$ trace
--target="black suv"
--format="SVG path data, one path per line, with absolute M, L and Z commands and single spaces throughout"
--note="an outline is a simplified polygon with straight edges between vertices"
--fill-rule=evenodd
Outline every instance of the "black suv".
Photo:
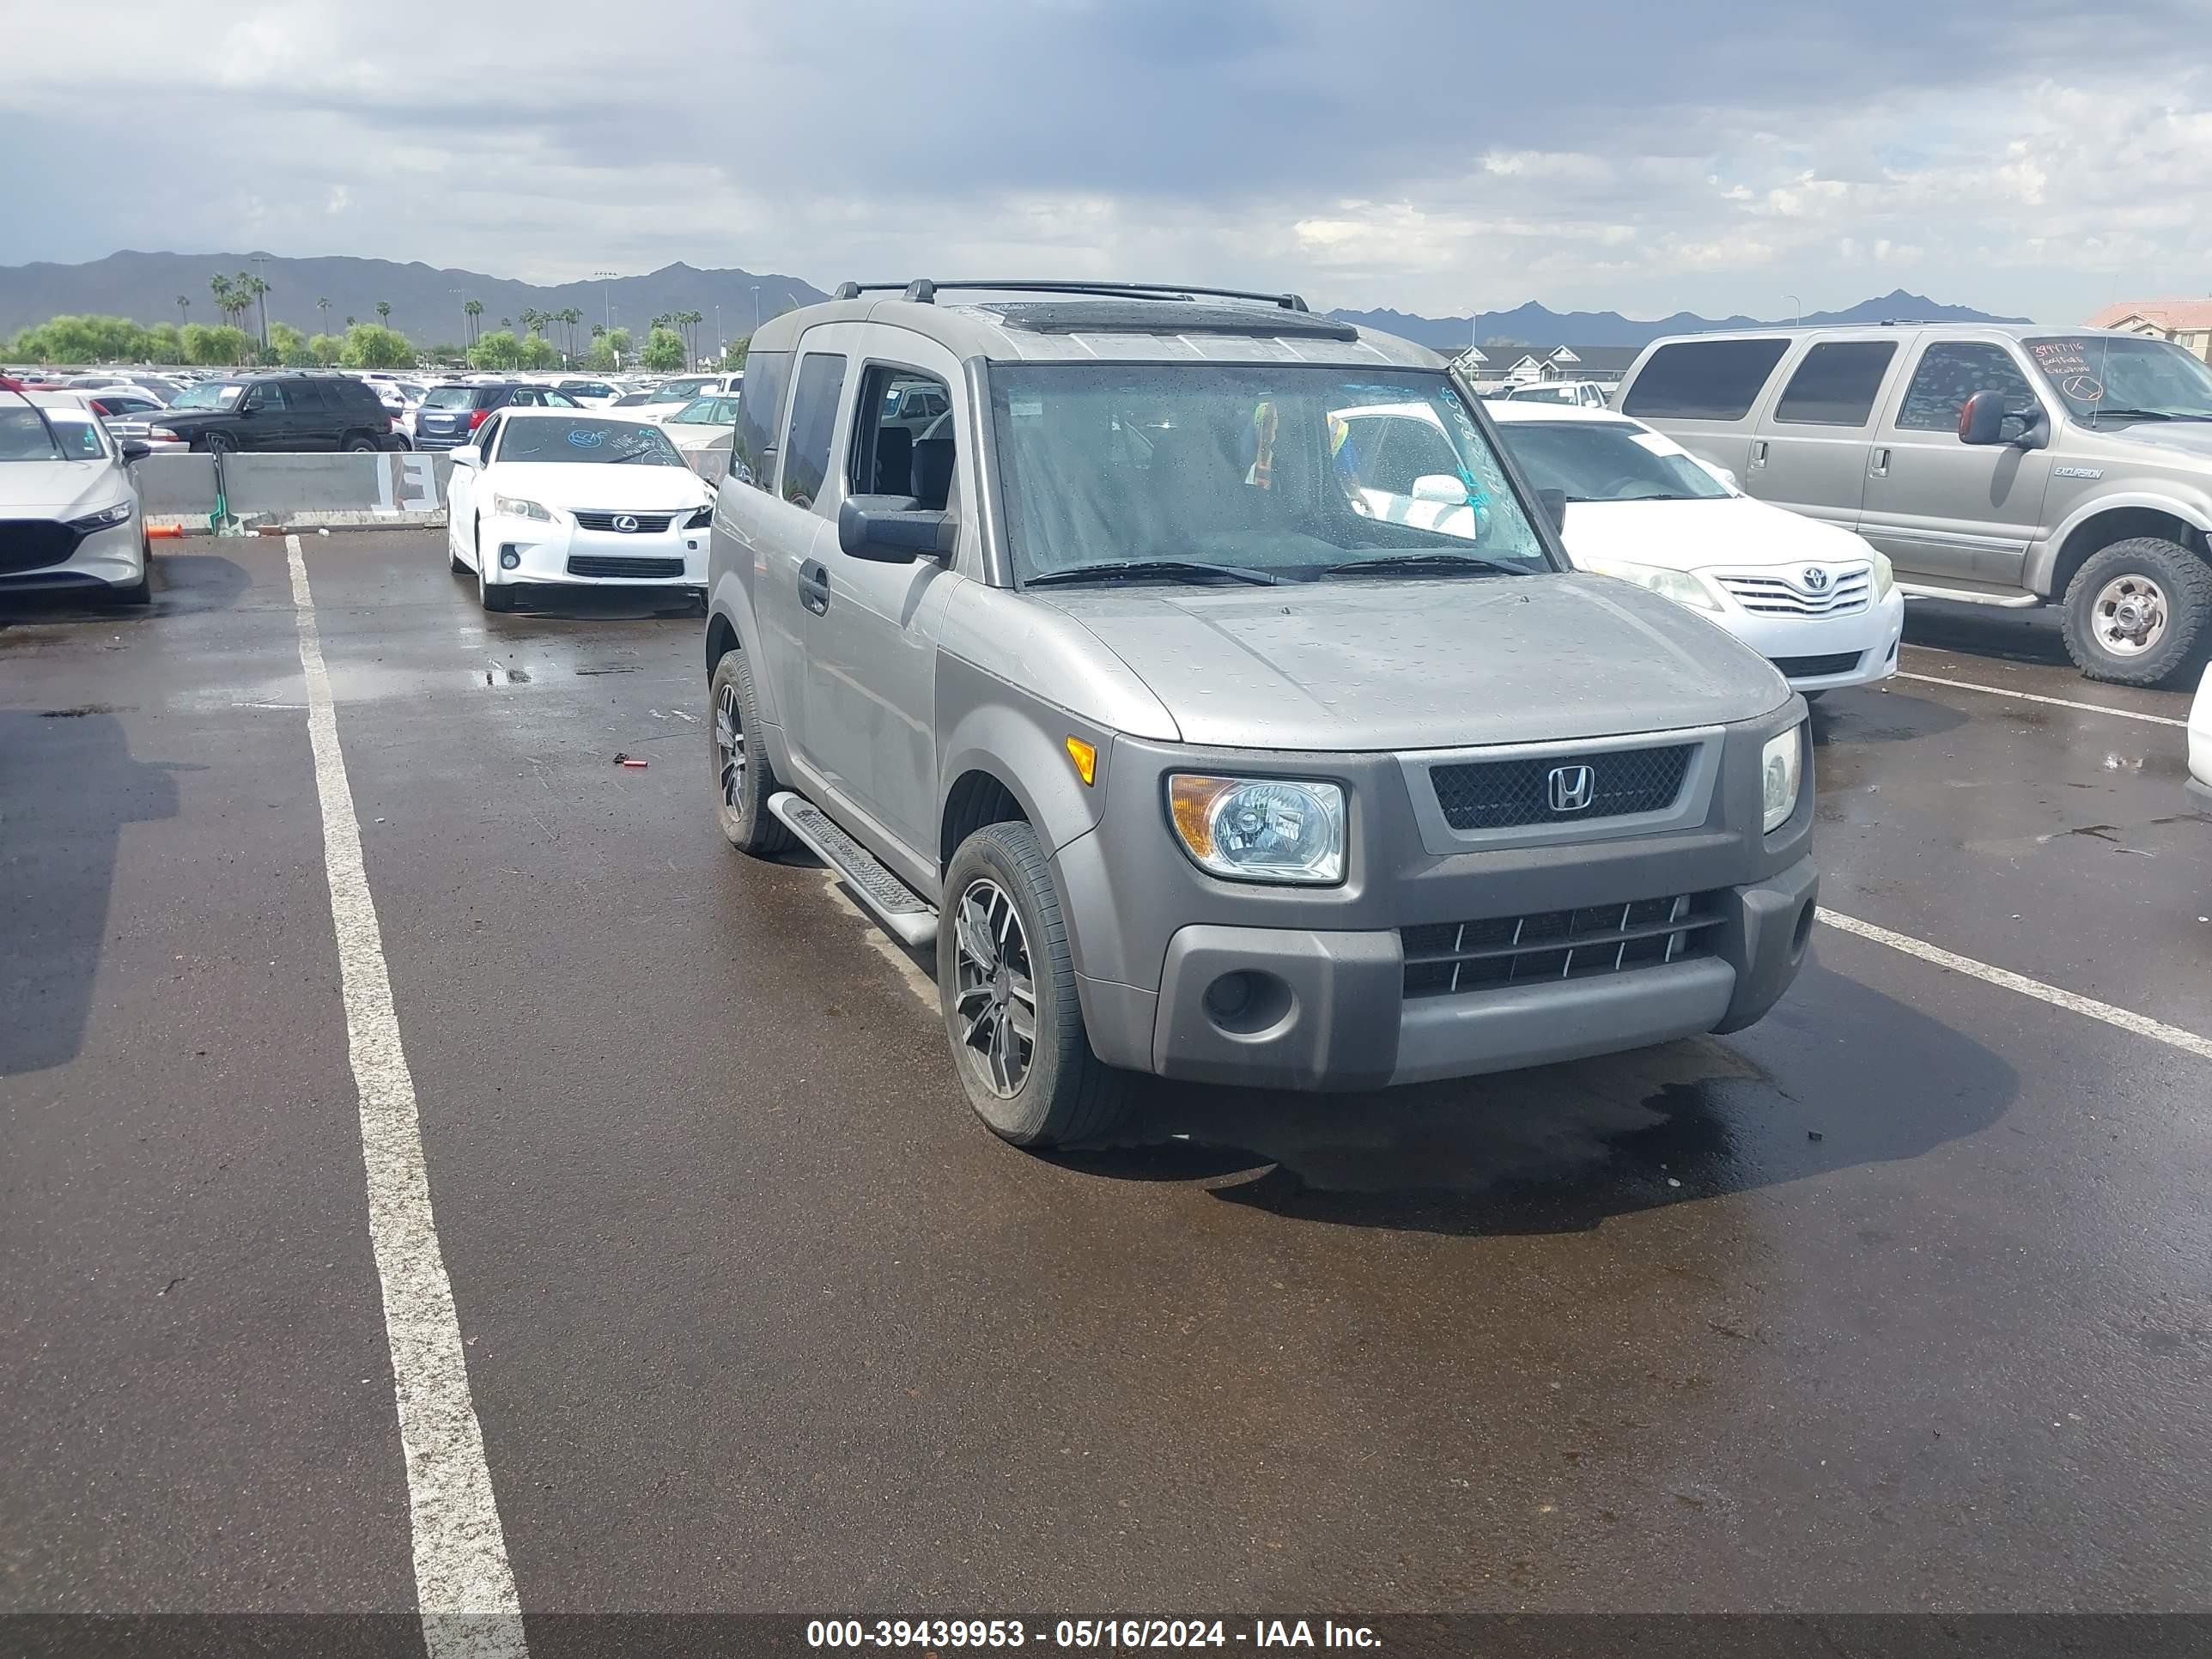
M 441 386 L 431 389 L 416 415 L 414 443 L 418 450 L 449 450 L 471 443 L 477 430 L 493 411 L 508 406 L 582 408 L 577 398 L 561 390 L 536 384 L 505 382 Z
M 375 392 L 362 382 L 336 374 L 281 373 L 248 374 L 209 380 L 185 389 L 172 404 L 152 417 L 147 435 L 156 445 L 179 441 L 199 452 L 373 451 L 397 447 L 392 416 Z

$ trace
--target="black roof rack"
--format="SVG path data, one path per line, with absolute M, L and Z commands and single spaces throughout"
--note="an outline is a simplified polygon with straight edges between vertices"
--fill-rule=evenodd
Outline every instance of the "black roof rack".
M 1083 280 L 1063 282 L 1030 280 L 992 281 L 973 280 L 943 281 L 919 278 L 905 283 L 842 283 L 832 297 L 838 300 L 854 299 L 866 292 L 902 291 L 905 299 L 918 303 L 933 303 L 939 289 L 988 290 L 1011 292 L 1087 295 L 1165 301 L 1188 301 L 1200 296 L 1260 301 L 1289 311 L 1304 313 L 1310 309 L 1303 297 L 1294 293 L 1270 293 L 1200 286 L 1127 283 Z

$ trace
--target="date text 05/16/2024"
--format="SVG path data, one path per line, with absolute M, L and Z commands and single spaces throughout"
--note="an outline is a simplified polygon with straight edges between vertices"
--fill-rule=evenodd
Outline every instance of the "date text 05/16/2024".
M 1056 1620 L 1048 1627 L 1020 1620 L 817 1620 L 807 1623 L 806 1644 L 817 1650 L 902 1650 L 1013 1649 L 1033 1645 L 1062 1650 L 1118 1651 L 1242 1646 L 1255 1649 L 1320 1648 L 1364 1650 L 1380 1648 L 1380 1639 L 1368 1626 L 1304 1619 L 1255 1619 L 1244 1628 L 1223 1620 L 1123 1618 Z

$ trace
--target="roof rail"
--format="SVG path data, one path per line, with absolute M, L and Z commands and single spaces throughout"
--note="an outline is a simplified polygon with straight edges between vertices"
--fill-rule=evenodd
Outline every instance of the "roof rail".
M 938 281 L 921 277 L 907 283 L 842 283 L 831 297 L 848 301 L 867 292 L 902 291 L 903 298 L 917 303 L 933 303 L 939 289 L 956 289 L 1103 295 L 1166 301 L 1188 301 L 1200 296 L 1261 301 L 1290 311 L 1304 313 L 1310 309 L 1303 297 L 1294 293 L 1271 293 L 1200 286 L 1130 283 L 1083 280 L 1063 282 L 1030 280 L 992 281 L 975 280 Z

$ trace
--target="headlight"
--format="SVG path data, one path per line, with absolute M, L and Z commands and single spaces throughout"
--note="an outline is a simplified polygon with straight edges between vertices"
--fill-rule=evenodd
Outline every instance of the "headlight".
M 546 507 L 532 500 L 505 496 L 495 493 L 493 497 L 493 508 L 495 515 L 517 517 L 549 522 L 552 521 L 552 514 Z
M 1332 884 L 1343 878 L 1345 837 L 1343 792 L 1329 783 L 1174 775 L 1170 780 L 1170 813 L 1179 838 L 1198 865 L 1212 873 L 1235 878 L 1290 883 Z
M 1894 587 L 1893 566 L 1887 556 L 1877 551 L 1873 554 L 1873 581 L 1874 597 L 1877 602 L 1887 596 Z
M 1762 750 L 1761 769 L 1765 832 L 1771 833 L 1788 820 L 1795 811 L 1801 791 L 1802 757 L 1802 722 L 1767 740 Z
M 711 526 L 713 516 L 713 508 L 711 505 L 696 507 L 685 521 L 684 527 L 688 530 L 705 529 Z
M 1686 572 L 1624 562 L 1577 560 L 1578 568 L 1638 584 L 1687 607 L 1717 612 L 1722 608 L 1717 599 L 1700 578 Z
M 107 508 L 70 520 L 71 527 L 82 532 L 88 533 L 104 530 L 128 523 L 135 511 L 132 502 L 124 501 Z

